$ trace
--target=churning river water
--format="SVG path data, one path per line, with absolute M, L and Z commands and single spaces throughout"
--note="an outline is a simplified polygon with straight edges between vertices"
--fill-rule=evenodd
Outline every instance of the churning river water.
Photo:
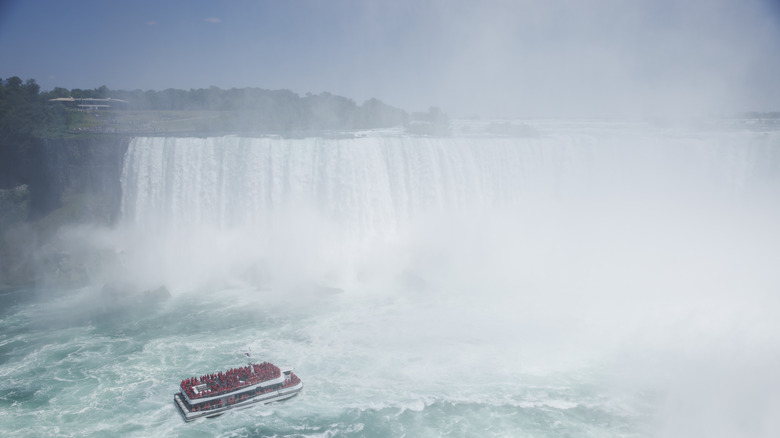
M 768 437 L 780 434 L 780 268 L 780 130 L 737 127 L 663 128 L 637 123 L 529 121 L 539 135 L 515 138 L 481 135 L 476 127 L 447 138 L 413 137 L 391 132 L 301 139 L 225 137 L 209 138 L 135 138 L 124 159 L 121 221 L 109 228 L 85 224 L 62 229 L 55 245 L 85 267 L 88 284 L 66 285 L 47 282 L 30 289 L 1 291 L 0 300 L 0 436 L 400 437 L 452 436 L 559 437 Z M 296 398 L 190 423 L 183 422 L 171 401 L 181 379 L 242 366 L 250 349 L 253 359 L 294 366 L 305 387 Z

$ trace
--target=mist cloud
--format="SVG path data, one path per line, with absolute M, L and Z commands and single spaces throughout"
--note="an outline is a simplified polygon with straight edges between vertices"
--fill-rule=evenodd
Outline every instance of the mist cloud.
M 515 117 L 642 117 L 733 114 L 745 110 L 773 111 L 780 100 L 780 59 L 780 13 L 772 0 L 701 0 L 569 1 L 403 1 L 395 2 L 226 2 L 194 8 L 189 5 L 156 10 L 154 21 L 170 25 L 138 28 L 137 23 L 149 20 L 117 5 L 82 10 L 74 6 L 48 5 L 49 17 L 17 4 L 1 35 L 8 50 L 4 59 L 2 76 L 36 77 L 43 87 L 92 88 L 103 84 L 112 89 L 167 89 L 256 87 L 318 93 L 326 91 L 361 102 L 372 97 L 413 112 L 437 105 L 452 116 Z M 60 38 L 61 23 L 83 19 L 84 14 L 92 14 L 96 21 L 111 21 L 113 29 L 102 38 Z M 41 54 L 37 65 L 30 64 L 25 55 L 32 52 Z M 57 84 L 47 79 L 52 71 L 57 71 Z M 95 64 L 93 53 L 101 53 L 101 64 Z M 68 49 L 75 45 L 82 49 L 76 53 Z M 231 26 L 209 26 L 222 22 Z
M 445 108 L 460 107 L 462 111 L 483 108 L 488 114 L 545 115 L 571 116 L 582 115 L 661 115 L 671 113 L 699 114 L 742 109 L 765 91 L 777 99 L 778 91 L 765 77 L 766 69 L 780 73 L 778 61 L 766 61 L 779 48 L 777 18 L 767 6 L 759 2 L 673 2 L 559 1 L 550 3 L 520 2 L 491 2 L 470 7 L 463 4 L 444 12 L 439 27 L 429 28 L 435 45 L 428 48 L 446 65 L 440 70 L 441 83 L 430 83 Z M 775 102 L 767 98 L 757 106 L 769 107 Z

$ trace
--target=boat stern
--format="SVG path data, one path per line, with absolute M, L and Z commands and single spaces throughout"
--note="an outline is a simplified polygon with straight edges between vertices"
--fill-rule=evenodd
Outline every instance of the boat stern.
M 180 392 L 174 395 L 174 404 L 181 415 L 185 422 L 189 422 L 193 420 L 192 414 L 187 407 Z

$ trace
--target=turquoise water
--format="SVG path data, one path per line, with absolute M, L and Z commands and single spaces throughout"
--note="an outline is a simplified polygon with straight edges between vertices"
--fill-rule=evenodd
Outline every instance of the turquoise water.
M 464 311 L 438 299 L 423 304 L 424 310 L 402 299 L 383 297 L 357 303 L 345 296 L 329 296 L 298 309 L 279 302 L 269 306 L 246 290 L 234 290 L 208 296 L 178 296 L 152 306 L 107 314 L 97 310 L 85 310 L 87 297 L 72 298 L 85 292 L 59 292 L 62 301 L 41 302 L 28 291 L 7 292 L 2 320 L 0 418 L 3 434 L 18 436 L 473 436 L 641 436 L 649 413 L 644 396 L 633 394 L 619 401 L 600 387 L 603 370 L 593 365 L 554 370 L 533 369 L 510 337 L 489 341 L 476 329 L 470 338 L 447 334 L 445 329 L 458 330 L 450 314 Z M 306 384 L 301 395 L 284 402 L 229 413 L 218 418 L 184 423 L 171 402 L 179 381 L 187 376 L 239 366 L 248 347 L 257 359 L 293 365 Z
M 67 288 L 50 272 L 36 288 L 0 293 L 0 436 L 81 436 L 476 437 L 774 437 L 780 433 L 780 346 L 780 269 L 780 131 L 735 129 L 675 130 L 631 124 L 538 121 L 539 138 L 431 138 L 372 132 L 355 138 L 137 138 L 130 144 L 122 172 L 122 219 L 110 229 L 87 224 L 62 229 L 40 257 L 50 250 L 87 274 L 80 288 Z M 249 349 L 256 360 L 294 366 L 305 387 L 293 400 L 227 413 L 219 418 L 184 423 L 171 401 L 181 379 L 241 366 Z

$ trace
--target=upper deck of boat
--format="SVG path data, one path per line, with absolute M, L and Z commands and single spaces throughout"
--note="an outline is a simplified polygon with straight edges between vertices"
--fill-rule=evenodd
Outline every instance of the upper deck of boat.
M 182 380 L 180 387 L 182 393 L 190 403 L 199 403 L 217 399 L 231 393 L 243 392 L 272 385 L 284 383 L 285 379 L 280 368 L 268 362 L 264 362 L 260 364 L 250 364 L 244 367 L 229 370 L 225 372 L 221 372 L 204 375 L 198 378 L 192 377 Z M 289 374 L 292 369 L 285 366 L 284 374 Z

